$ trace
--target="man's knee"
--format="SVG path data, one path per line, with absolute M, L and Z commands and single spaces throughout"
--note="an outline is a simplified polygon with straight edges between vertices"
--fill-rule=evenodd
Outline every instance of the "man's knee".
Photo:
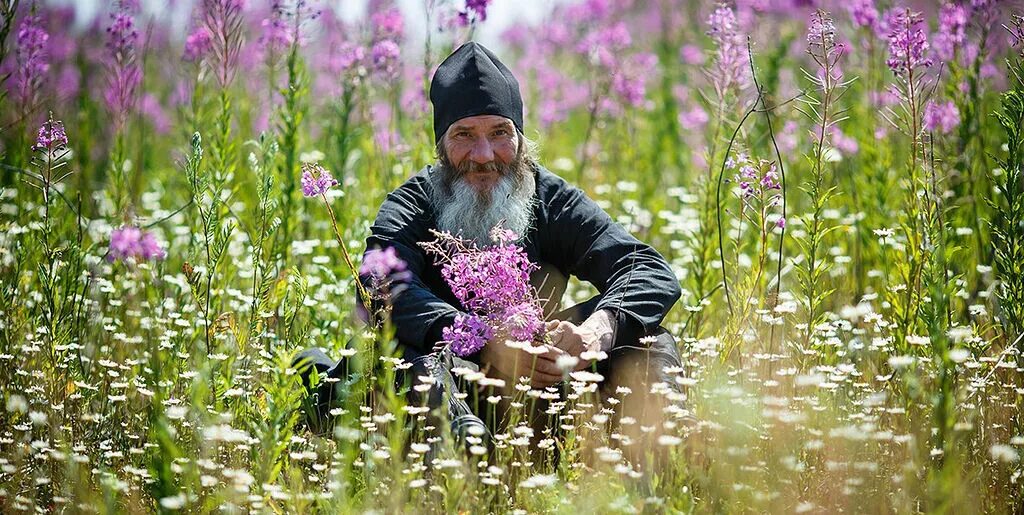
M 602 387 L 602 396 L 619 398 L 620 404 L 618 410 L 621 416 L 647 426 L 659 425 L 664 421 L 679 417 L 681 412 L 685 412 L 684 404 L 686 399 L 685 393 L 676 378 L 681 369 L 681 362 L 676 340 L 666 329 L 660 328 L 642 340 L 640 345 L 613 348 L 602 373 L 605 377 L 605 383 Z
M 336 386 L 338 381 L 329 378 L 335 376 L 340 364 L 330 359 L 322 349 L 313 347 L 306 349 L 298 353 L 292 361 L 292 365 L 299 373 L 306 395 L 303 401 L 303 410 L 306 424 L 314 433 L 323 434 L 331 429 L 331 417 L 330 412 L 339 396 Z
M 659 327 L 656 331 L 641 339 L 637 345 L 625 345 L 613 347 L 609 354 L 608 363 L 608 374 L 613 378 L 639 380 L 648 384 L 671 379 L 671 371 L 681 366 L 681 361 L 676 340 L 672 334 L 663 327 Z
M 321 379 L 335 366 L 335 362 L 328 357 L 323 350 L 317 347 L 310 347 L 299 352 L 292 361 L 292 365 L 299 373 L 303 381 L 304 386 L 308 389 L 315 387 L 313 383 L 314 371 L 317 378 Z

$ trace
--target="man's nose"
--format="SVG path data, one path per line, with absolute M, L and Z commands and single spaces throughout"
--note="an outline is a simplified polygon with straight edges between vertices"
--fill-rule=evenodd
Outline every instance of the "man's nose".
M 473 161 L 479 164 L 486 164 L 492 162 L 494 159 L 494 153 L 490 142 L 488 138 L 477 138 L 474 142 L 469 158 Z

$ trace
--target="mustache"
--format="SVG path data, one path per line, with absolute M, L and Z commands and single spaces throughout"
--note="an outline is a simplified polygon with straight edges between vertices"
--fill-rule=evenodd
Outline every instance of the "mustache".
M 460 177 L 468 173 L 477 173 L 484 172 L 489 173 L 496 172 L 504 175 L 508 173 L 512 170 L 514 163 L 510 163 L 506 164 L 493 161 L 486 163 L 478 163 L 472 160 L 466 159 L 456 168 L 456 172 Z
M 522 162 L 518 157 L 511 162 L 505 163 L 496 160 L 485 163 L 478 163 L 469 159 L 464 160 L 456 167 L 449 162 L 445 163 L 442 179 L 442 183 L 447 194 L 451 194 L 456 183 L 464 180 L 467 174 L 484 172 L 489 173 L 496 173 L 503 179 L 509 178 L 517 184 L 522 180 L 520 169 L 522 168 Z

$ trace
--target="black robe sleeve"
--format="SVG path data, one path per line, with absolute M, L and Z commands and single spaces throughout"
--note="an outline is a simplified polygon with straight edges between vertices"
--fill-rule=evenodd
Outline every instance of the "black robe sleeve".
M 434 267 L 433 263 L 417 242 L 433 240 L 428 230 L 434 226 L 430 212 L 425 180 L 425 174 L 421 173 L 388 195 L 379 210 L 366 243 L 366 249 L 393 247 L 397 255 L 407 264 L 408 278 L 403 289 L 391 299 L 392 305 L 391 319 L 394 325 L 399 343 L 410 346 L 423 352 L 428 352 L 441 337 L 441 330 L 454 322 L 458 309 L 438 296 L 424 281 L 428 267 Z
M 544 253 L 554 259 L 565 259 L 558 265 L 572 274 L 593 284 L 603 295 L 595 309 L 606 309 L 614 314 L 617 324 L 615 345 L 638 345 L 638 338 L 655 331 L 669 310 L 682 295 L 678 280 L 668 263 L 654 248 L 638 240 L 614 220 L 580 189 L 558 180 L 558 186 L 548 206 L 548 224 L 542 231 L 541 245 L 547 248 Z

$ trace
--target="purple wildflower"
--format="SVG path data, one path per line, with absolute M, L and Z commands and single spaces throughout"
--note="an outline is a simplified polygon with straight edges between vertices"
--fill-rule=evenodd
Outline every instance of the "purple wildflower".
M 831 130 L 831 144 L 842 153 L 848 155 L 855 155 L 859 150 L 859 145 L 856 139 L 847 135 L 840 130 L 838 125 L 834 125 Z
M 542 331 L 544 326 L 543 317 L 543 312 L 536 302 L 528 301 L 506 307 L 499 317 L 507 333 L 515 341 L 532 341 L 536 335 Z
M 514 339 L 522 341 L 532 341 L 543 331 L 543 313 L 529 280 L 530 274 L 536 267 L 527 257 L 524 249 L 517 245 L 518 235 L 499 226 L 490 232 L 495 244 L 482 249 L 444 233 L 439 234 L 437 242 L 421 244 L 427 251 L 439 255 L 438 261 L 446 263 L 441 268 L 442 275 L 463 308 L 495 331 L 500 329 Z M 449 331 L 453 335 L 462 337 L 458 344 L 464 348 L 473 347 L 463 338 L 467 330 L 457 322 Z M 446 341 L 454 348 L 453 338 L 446 337 Z
M 133 226 L 123 226 L 111 232 L 109 252 L 106 259 L 112 262 L 116 260 L 125 261 L 129 259 L 141 261 L 166 258 L 166 252 L 161 246 L 152 233 Z
M 344 72 L 357 66 L 362 63 L 366 56 L 366 48 L 356 43 L 345 41 L 341 43 L 337 52 L 331 56 L 330 64 L 330 68 L 338 73 Z
M 152 232 L 143 232 L 142 237 L 139 242 L 139 255 L 144 259 L 163 259 L 166 255 L 166 253 L 159 243 Z
M 739 153 L 736 158 L 728 158 L 726 164 L 727 168 L 736 168 L 737 172 L 733 179 L 739 186 L 741 195 L 744 198 L 765 196 L 769 191 L 781 189 L 780 177 L 777 171 L 775 163 L 764 160 L 753 161 L 745 153 Z
M 765 234 L 774 228 L 784 228 L 785 221 L 780 222 L 771 211 L 782 202 L 782 194 L 778 192 L 782 189 L 781 178 L 777 170 L 775 162 L 762 159 L 753 160 L 745 154 L 741 153 L 734 159 L 729 159 L 732 164 L 727 166 L 731 168 L 735 167 L 737 172 L 732 181 L 738 184 L 737 196 L 741 202 L 743 218 L 752 224 L 759 227 L 761 234 Z
M 399 9 L 393 8 L 374 13 L 371 17 L 371 24 L 373 28 L 373 38 L 375 42 L 385 40 L 401 40 L 404 32 L 404 19 Z
M 774 163 L 770 167 L 770 168 L 762 177 L 760 183 L 763 190 L 774 190 L 781 189 L 781 187 Z
M 108 38 L 106 44 L 107 53 L 106 62 L 108 73 L 107 87 L 104 93 L 104 99 L 114 118 L 115 127 L 119 129 L 124 125 L 130 112 L 135 106 L 137 97 L 136 93 L 142 81 L 142 70 L 137 62 L 136 51 L 139 35 L 135 27 L 130 4 L 122 3 L 120 9 L 111 15 L 112 23 L 107 29 Z
M 454 323 L 450 326 L 443 329 L 442 334 L 443 339 L 450 347 L 454 354 L 464 357 L 474 354 L 484 347 L 494 334 L 493 329 L 479 316 L 461 313 L 456 315 Z
M 337 185 L 338 181 L 334 179 L 331 173 L 320 165 L 313 163 L 305 163 L 302 167 L 301 186 L 304 196 L 308 197 L 312 197 L 324 194 L 333 186 Z
M 62 121 L 54 121 L 52 118 L 47 121 L 39 128 L 36 144 L 32 146 L 32 150 L 52 152 L 67 147 L 68 141 Z
M 44 74 L 49 70 L 48 53 L 48 42 L 51 36 L 42 28 L 40 18 L 36 16 L 28 16 L 23 20 L 18 29 L 16 37 L 16 56 L 17 66 L 15 74 L 15 85 L 18 97 L 23 106 L 27 108 L 33 104 Z
M 867 28 L 876 31 L 879 20 L 879 13 L 875 5 L 875 0 L 853 0 L 851 4 L 848 4 L 847 8 L 856 26 Z
M 499 244 L 504 244 L 513 243 L 519 240 L 519 235 L 514 231 L 506 229 L 501 225 L 497 225 L 491 230 L 489 235 L 492 241 Z
M 221 88 L 226 88 L 233 79 L 242 43 L 244 0 L 202 0 L 202 7 L 204 24 L 211 36 L 212 43 L 211 47 L 212 65 L 216 77 Z
M 407 268 L 406 263 L 398 256 L 394 247 L 388 247 L 384 249 L 371 249 L 366 252 L 359 270 L 359 274 L 377 279 L 383 279 L 396 273 L 404 272 Z
M 893 72 L 899 75 L 909 73 L 918 68 L 931 66 L 931 60 L 925 57 L 929 46 L 926 36 L 922 27 L 923 21 L 921 14 L 904 9 L 892 14 L 887 14 L 891 31 L 888 35 L 890 56 L 887 60 L 887 64 Z
M 529 298 L 532 292 L 529 281 L 529 274 L 534 265 L 529 262 L 524 250 L 513 244 L 503 244 L 472 252 L 459 253 L 452 257 L 451 262 L 442 267 L 442 274 L 463 306 L 473 311 L 486 312 L 499 312 L 506 306 Z
M 271 6 L 271 12 L 269 17 L 262 20 L 261 24 L 263 32 L 259 39 L 259 43 L 265 53 L 274 54 L 279 54 L 289 47 L 292 41 L 292 34 L 287 22 L 283 4 L 280 0 L 275 0 Z
M 491 0 L 465 0 L 466 9 L 458 12 L 458 21 L 462 26 L 466 26 L 473 22 L 484 22 L 487 18 L 487 8 Z
M 646 99 L 646 82 L 651 70 L 656 68 L 657 58 L 653 53 L 640 53 L 634 55 L 623 63 L 613 76 L 612 89 L 626 104 L 632 107 L 641 107 Z
M 780 229 L 784 229 L 786 226 L 786 220 L 784 217 L 780 217 L 776 222 L 776 227 Z
M 364 283 L 368 280 L 367 289 L 373 298 L 379 300 L 385 300 L 402 292 L 411 275 L 407 268 L 406 262 L 399 257 L 394 247 L 388 247 L 384 249 L 375 248 L 367 250 L 363 257 L 363 260 L 358 272 Z
M 715 87 L 721 97 L 726 91 L 733 87 L 743 87 L 747 81 L 744 72 L 747 65 L 747 56 L 744 37 L 739 30 L 739 24 L 732 8 L 724 6 L 720 6 L 706 19 L 709 26 L 708 34 L 716 46 L 716 56 L 711 73 Z
M 385 39 L 374 44 L 371 50 L 371 59 L 375 71 L 382 76 L 386 81 L 395 78 L 398 72 L 397 66 L 400 56 L 400 49 L 396 42 L 389 39 Z
M 621 22 L 589 32 L 576 47 L 577 52 L 587 57 L 592 62 L 611 69 L 615 67 L 617 61 L 616 56 L 631 45 L 632 39 L 628 28 L 624 23 Z
M 687 44 L 680 47 L 679 57 L 685 64 L 692 65 L 700 65 L 704 63 L 705 59 L 703 51 L 699 46 L 692 44 Z
M 1019 15 L 1011 15 L 1011 24 L 1007 28 L 1010 32 L 1010 44 L 1013 48 L 1017 48 L 1024 44 L 1024 18 Z
M 209 30 L 205 27 L 198 27 L 192 33 L 187 36 L 183 54 L 183 60 L 190 62 L 197 62 L 204 58 L 210 51 L 212 44 L 211 36 Z
M 928 103 L 924 115 L 924 124 L 927 130 L 932 131 L 936 131 L 947 134 L 953 130 L 960 122 L 960 117 L 958 109 L 953 101 L 949 101 L 937 103 L 933 101 Z
M 695 106 L 690 109 L 685 111 L 680 111 L 678 118 L 680 125 L 685 128 L 692 129 L 700 129 L 706 125 L 709 120 L 709 117 L 706 111 L 699 106 Z
M 938 30 L 933 39 L 935 55 L 941 60 L 946 61 L 953 59 L 956 49 L 964 44 L 966 39 L 967 9 L 961 5 L 949 3 L 941 7 L 938 17 L 939 22 Z
M 825 49 L 831 49 L 835 44 L 835 39 L 836 31 L 832 17 L 823 11 L 819 11 L 812 16 L 807 36 L 807 43 L 812 46 L 821 47 Z

